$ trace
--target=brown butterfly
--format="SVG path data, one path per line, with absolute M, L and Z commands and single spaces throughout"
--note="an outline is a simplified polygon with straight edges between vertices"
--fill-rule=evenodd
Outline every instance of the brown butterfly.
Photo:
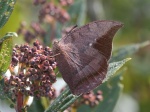
M 76 28 L 71 31 L 64 37 L 59 41 L 55 41 L 53 45 L 53 50 L 54 54 L 60 54 L 55 57 L 56 59 L 57 65 L 59 70 L 62 75 L 62 76 L 65 81 L 69 86 L 70 89 L 73 94 L 77 95 L 81 94 L 86 93 L 92 90 L 102 83 L 106 75 L 108 66 L 108 60 L 110 59 L 112 48 L 112 41 L 114 36 L 118 29 L 122 27 L 123 25 L 122 23 L 114 21 L 109 21 L 105 20 L 103 21 L 95 21 L 88 24 L 79 28 Z

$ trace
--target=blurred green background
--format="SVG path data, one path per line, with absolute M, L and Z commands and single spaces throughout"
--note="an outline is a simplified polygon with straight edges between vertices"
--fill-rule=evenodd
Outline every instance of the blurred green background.
M 102 19 L 111 20 L 115 20 L 120 21 L 124 23 L 124 27 L 118 32 L 114 40 L 114 49 L 118 49 L 122 46 L 131 44 L 136 43 L 140 43 L 145 41 L 150 40 L 150 0 L 75 0 L 73 5 L 68 8 L 68 11 L 72 17 L 68 25 L 74 25 L 76 24 L 83 25 L 91 21 L 98 20 L 104 20 Z M 119 110 L 121 111 L 115 110 L 117 112 L 149 112 L 150 110 L 150 46 L 141 49 L 139 52 L 132 56 L 132 60 L 127 64 L 127 70 L 125 74 L 124 73 L 124 78 L 123 82 L 124 86 L 123 94 L 119 101 L 118 105 L 122 105 L 120 103 L 124 104 L 124 105 L 117 107 L 121 109 Z M 34 6 L 32 0 L 18 0 L 16 4 L 15 8 L 9 20 L 2 30 L 0 32 L 1 37 L 3 35 L 7 32 L 16 32 L 20 25 L 21 21 L 26 21 L 28 26 L 29 26 L 30 22 L 34 21 L 38 21 L 38 10 L 39 10 L 41 6 Z M 24 43 L 23 39 L 24 38 L 20 37 L 17 40 L 15 37 L 14 42 L 15 44 L 19 44 Z M 78 12 L 79 8 L 75 5 L 79 3 L 77 2 L 81 2 L 83 4 L 80 4 L 82 8 Z M 74 17 L 78 15 L 78 19 L 74 20 L 73 17 Z M 72 10 L 76 11 L 75 15 L 72 14 Z M 127 103 L 128 104 L 129 104 L 132 103 L 133 105 L 128 107 Z M 126 107 L 124 111 L 121 108 Z M 124 103 L 126 99 L 127 101 L 128 102 Z M 132 111 L 132 107 L 133 108 L 135 109 Z M 129 110 L 131 111 L 126 111 Z

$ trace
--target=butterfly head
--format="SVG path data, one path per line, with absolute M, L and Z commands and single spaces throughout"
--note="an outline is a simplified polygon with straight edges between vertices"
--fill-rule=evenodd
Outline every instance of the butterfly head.
M 59 42 L 58 40 L 54 40 L 53 43 L 53 53 L 56 54 L 60 53 L 60 49 Z

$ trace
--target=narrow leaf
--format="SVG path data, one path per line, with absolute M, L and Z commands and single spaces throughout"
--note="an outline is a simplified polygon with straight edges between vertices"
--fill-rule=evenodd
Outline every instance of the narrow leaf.
M 57 38 L 61 38 L 62 36 L 62 25 L 63 27 L 62 23 L 56 22 L 56 30 L 57 28 L 56 32 L 56 36 Z
M 40 100 L 33 100 L 33 102 L 31 106 L 29 107 L 27 112 L 43 112 L 44 111 L 44 107 L 42 105 Z
M 131 59 L 132 58 L 127 58 L 121 61 L 110 63 L 109 66 L 108 71 L 104 80 L 103 79 L 103 83 L 109 79 L 114 73 L 115 75 L 115 71 L 116 73 L 125 63 Z
M 15 105 L 15 101 L 13 100 L 12 99 L 11 95 L 12 97 L 12 93 L 8 92 L 4 92 L 4 85 L 5 87 L 4 82 L 4 77 L 1 81 L 0 79 L 0 100 L 7 100 L 11 105 L 12 106 L 14 107 Z
M 130 56 L 135 53 L 141 48 L 146 47 L 144 46 L 150 45 L 150 41 L 147 41 L 142 43 L 136 44 L 128 45 L 118 49 L 119 50 L 114 51 L 111 60 L 110 58 L 110 62 L 116 61 L 117 60 L 121 60 L 129 56 Z
M 0 80 L 0 99 L 2 100 L 6 98 L 6 96 L 4 94 L 4 89 L 3 91 L 4 85 L 4 80 Z
M 13 46 L 12 37 L 17 35 L 15 34 L 17 33 L 7 33 L 4 37 L 0 39 L 0 75 L 4 74 L 7 70 L 11 61 L 12 51 Z
M 13 10 L 16 0 L 1 0 L 0 3 L 0 28 L 2 28 L 5 24 L 9 18 Z
M 77 20 L 77 24 L 80 25 L 84 25 L 84 24 L 86 17 L 86 12 L 87 8 L 86 5 L 86 1 L 85 0 L 81 0 L 81 5 L 78 18 Z
M 86 4 L 86 0 L 76 0 L 72 6 L 70 6 L 70 8 L 68 10 L 69 14 L 73 20 L 75 20 L 77 25 L 81 26 L 85 24 L 84 23 L 86 19 L 86 12 L 87 8 Z
M 14 32 L 8 32 L 10 33 L 6 33 L 6 35 L 4 37 L 0 38 L 0 44 L 7 39 L 13 37 L 18 37 L 18 35 Z
M 44 111 L 47 112 L 60 112 L 58 111 L 62 112 L 67 108 L 78 98 L 80 97 L 78 96 L 76 96 L 72 94 L 71 93 L 68 87 L 67 86 L 66 90 L 63 91 L 54 101 L 47 110 Z

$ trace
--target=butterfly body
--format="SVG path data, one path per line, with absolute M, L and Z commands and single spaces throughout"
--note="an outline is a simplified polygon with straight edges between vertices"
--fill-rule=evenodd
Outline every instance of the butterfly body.
M 53 48 L 53 50 L 54 54 L 61 53 L 55 57 L 56 59 L 57 65 L 59 70 L 62 75 L 63 78 L 69 86 L 70 89 L 73 94 L 77 95 L 85 93 L 90 91 L 96 87 L 101 84 L 106 75 L 108 66 L 108 61 L 111 55 L 112 47 L 112 43 L 113 37 L 117 31 L 122 25 L 120 22 L 110 21 L 96 21 L 88 24 L 79 28 L 76 28 L 73 30 L 59 41 L 54 43 Z

